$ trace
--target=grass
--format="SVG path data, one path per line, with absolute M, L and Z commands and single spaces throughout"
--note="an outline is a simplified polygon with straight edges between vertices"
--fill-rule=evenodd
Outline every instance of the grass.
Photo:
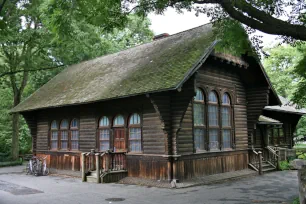
M 293 204 L 300 204 L 299 197 L 298 197 L 294 199 L 292 203 Z

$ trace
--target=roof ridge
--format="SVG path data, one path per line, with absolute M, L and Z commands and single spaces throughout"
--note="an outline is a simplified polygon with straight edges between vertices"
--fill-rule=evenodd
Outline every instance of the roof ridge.
M 88 62 L 105 57 L 117 54 L 122 53 L 128 50 L 136 48 L 142 46 L 150 44 L 156 42 L 171 38 L 172 37 L 183 34 L 184 33 L 188 32 L 192 30 L 194 30 L 207 25 L 212 24 L 211 22 L 205 24 L 192 28 L 191 28 L 187 30 L 181 31 L 177 33 L 170 35 L 167 37 L 156 40 L 153 40 L 149 42 L 147 42 L 133 46 L 133 47 L 126 48 L 117 52 L 111 53 L 104 55 L 99 56 L 91 59 L 86 60 L 76 63 L 68 65 L 67 66 L 64 70 L 70 67 L 75 65 L 84 63 Z

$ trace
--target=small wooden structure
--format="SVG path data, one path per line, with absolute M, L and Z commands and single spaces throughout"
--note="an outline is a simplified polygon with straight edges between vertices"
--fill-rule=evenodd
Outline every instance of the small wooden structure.
M 20 112 L 28 123 L 33 139 L 33 153 L 47 156 L 49 168 L 82 171 L 83 181 L 106 182 L 113 182 L 125 176 L 146 178 L 158 180 L 181 181 L 195 177 L 247 169 L 251 161 L 254 167 L 268 165 L 263 163 L 261 153 L 263 146 L 257 146 L 257 125 L 259 116 L 263 114 L 265 106 L 282 105 L 273 88 L 262 66 L 255 56 L 246 56 L 238 57 L 215 52 L 214 48 L 217 43 L 211 23 L 113 54 L 70 66 L 13 109 L 12 112 Z M 278 150 L 269 146 L 270 157 L 275 159 Z M 259 144 L 263 144 L 260 138 Z

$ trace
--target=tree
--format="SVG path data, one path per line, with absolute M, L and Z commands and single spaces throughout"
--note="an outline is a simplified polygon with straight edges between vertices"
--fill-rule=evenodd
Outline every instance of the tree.
M 7 76 L 8 80 L 0 78 L 2 83 L 6 90 L 10 87 L 13 98 L 13 106 L 19 105 L 30 81 L 32 87 L 26 91 L 26 95 L 32 92 L 61 70 L 64 66 L 86 60 L 148 41 L 152 39 L 153 34 L 149 29 L 149 21 L 145 19 L 141 19 L 135 16 L 126 16 L 126 27 L 124 30 L 113 27 L 113 32 L 107 32 L 103 29 L 77 17 L 77 15 L 72 16 L 69 20 L 68 30 L 64 33 L 57 29 L 56 25 L 52 23 L 55 18 L 57 23 L 62 25 L 66 24 L 65 18 L 61 19 L 59 14 L 64 14 L 55 9 L 50 16 L 44 15 L 45 8 L 48 8 L 50 1 L 30 0 L 32 1 L 10 1 L 4 2 L 1 13 L 2 17 L 1 21 L 2 23 L 0 39 L 0 76 Z M 15 113 L 12 116 L 12 144 L 11 146 L 13 159 L 17 159 L 19 151 L 19 130 L 20 132 L 19 114 Z M 10 95 L 6 92 L 2 94 Z

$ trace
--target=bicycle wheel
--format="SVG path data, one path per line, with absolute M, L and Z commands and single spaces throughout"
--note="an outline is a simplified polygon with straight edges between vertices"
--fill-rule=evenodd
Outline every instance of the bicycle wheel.
M 46 177 L 49 173 L 49 169 L 47 167 L 44 172 L 44 174 Z

